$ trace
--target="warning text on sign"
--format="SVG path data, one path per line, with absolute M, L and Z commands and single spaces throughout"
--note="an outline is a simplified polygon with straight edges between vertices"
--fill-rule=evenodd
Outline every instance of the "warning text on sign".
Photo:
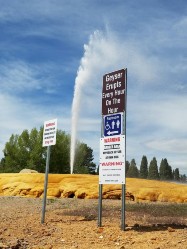
M 125 182 L 125 136 L 123 135 L 118 135 L 120 136 L 115 136 L 107 138 L 101 138 L 100 143 L 100 157 L 99 176 L 99 183 L 102 184 L 124 184 Z
M 53 120 L 45 121 L 44 123 L 43 140 L 43 147 L 53 145 L 57 144 L 56 143 L 56 137 L 57 123 L 57 119 L 55 119 Z

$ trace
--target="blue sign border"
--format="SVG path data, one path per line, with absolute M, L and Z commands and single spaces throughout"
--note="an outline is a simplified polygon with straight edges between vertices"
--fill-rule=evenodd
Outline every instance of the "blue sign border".
M 117 113 L 117 114 L 108 115 L 104 116 L 104 135 L 105 137 L 109 136 L 113 136 L 122 134 L 122 115 L 121 113 Z

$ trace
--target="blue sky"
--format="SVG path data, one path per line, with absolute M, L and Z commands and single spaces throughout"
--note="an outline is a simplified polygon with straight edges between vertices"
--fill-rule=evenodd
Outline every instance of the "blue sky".
M 71 111 L 74 92 L 75 81 L 78 82 L 81 91 L 78 132 L 78 139 L 93 148 L 96 163 L 99 163 L 99 148 L 101 124 L 101 104 L 102 78 L 104 74 L 126 67 L 128 71 L 127 124 L 127 161 L 134 157 L 139 167 L 143 154 L 147 156 L 149 162 L 155 155 L 159 166 L 162 158 L 166 158 L 173 169 L 179 167 L 180 173 L 187 174 L 187 65 L 187 4 L 185 0 L 159 0 L 119 0 L 115 1 L 107 0 L 101 1 L 81 0 L 77 1 L 69 0 L 31 0 L 0 0 L 0 55 L 0 110 L 1 114 L 0 159 L 3 155 L 2 151 L 11 134 L 20 134 L 25 129 L 39 128 L 46 120 L 58 118 L 58 128 L 71 134 Z

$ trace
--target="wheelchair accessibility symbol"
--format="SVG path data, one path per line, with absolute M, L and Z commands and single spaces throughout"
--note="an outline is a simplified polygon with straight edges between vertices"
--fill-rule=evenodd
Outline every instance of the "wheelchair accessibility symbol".
M 121 114 L 116 114 L 114 115 L 109 115 L 104 117 L 104 136 L 107 136 L 120 135 L 122 130 L 122 125 Z
M 111 129 L 111 128 L 108 122 L 107 121 L 105 128 L 107 131 Z

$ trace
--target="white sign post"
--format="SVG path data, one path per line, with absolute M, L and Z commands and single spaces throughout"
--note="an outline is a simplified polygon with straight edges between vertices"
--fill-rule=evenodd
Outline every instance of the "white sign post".
M 43 147 L 46 147 L 47 145 L 47 150 L 46 167 L 45 174 L 44 191 L 43 203 L 42 210 L 42 214 L 41 223 L 43 224 L 45 220 L 46 201 L 47 195 L 48 176 L 49 169 L 50 153 L 50 145 L 55 145 L 56 143 L 56 139 L 57 123 L 57 119 L 53 119 L 53 120 L 46 121 L 44 122 L 43 139 Z

